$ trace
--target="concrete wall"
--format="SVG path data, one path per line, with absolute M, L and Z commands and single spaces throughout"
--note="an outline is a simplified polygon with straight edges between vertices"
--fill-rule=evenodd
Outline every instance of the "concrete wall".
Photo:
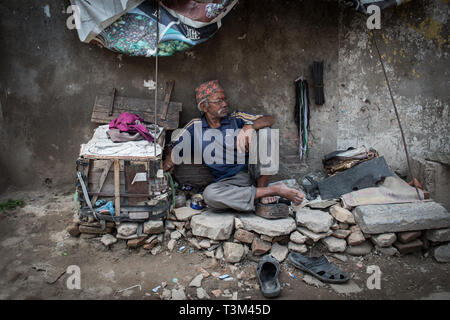
M 323 155 L 336 149 L 363 144 L 374 147 L 396 168 L 404 170 L 406 165 L 391 104 L 363 17 L 333 1 L 277 1 L 241 1 L 228 16 L 219 32 L 211 39 L 187 52 L 159 59 L 160 95 L 164 90 L 164 81 L 172 79 L 176 81 L 172 100 L 184 102 L 180 126 L 199 115 L 195 106 L 194 86 L 206 80 L 219 79 L 226 91 L 231 108 L 275 115 L 277 121 L 275 126 L 281 129 L 282 175 L 289 177 L 297 177 L 308 171 L 321 168 L 320 160 Z M 54 0 L 40 1 L 5 1 L 0 4 L 0 47 L 2 51 L 0 85 L 2 151 L 0 155 L 0 165 L 10 184 L 22 186 L 69 184 L 75 182 L 75 164 L 80 144 L 89 140 L 96 125 L 89 122 L 96 94 L 108 94 L 116 86 L 119 95 L 152 98 L 154 93 L 143 87 L 144 80 L 154 79 L 154 58 L 121 57 L 117 54 L 95 46 L 79 42 L 76 32 L 65 28 L 66 14 L 62 13 L 68 2 Z M 449 150 L 448 105 L 449 99 L 446 87 L 448 64 L 447 15 L 448 5 L 440 0 L 428 1 L 414 1 L 400 8 L 383 13 L 381 50 L 384 56 L 412 155 L 426 151 Z M 294 116 L 295 94 L 293 80 L 302 75 L 312 83 L 310 68 L 314 60 L 325 60 L 325 106 L 311 105 L 310 157 L 301 164 L 297 156 L 298 140 Z M 45 15 L 43 6 L 49 4 L 51 17 Z

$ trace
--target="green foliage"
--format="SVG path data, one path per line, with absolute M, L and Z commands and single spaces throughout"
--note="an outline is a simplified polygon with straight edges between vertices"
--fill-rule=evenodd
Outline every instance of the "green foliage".
M 0 203 L 0 212 L 3 212 L 7 210 L 13 210 L 18 207 L 22 207 L 24 206 L 24 202 L 25 201 L 21 200 L 8 199 L 7 201 Z

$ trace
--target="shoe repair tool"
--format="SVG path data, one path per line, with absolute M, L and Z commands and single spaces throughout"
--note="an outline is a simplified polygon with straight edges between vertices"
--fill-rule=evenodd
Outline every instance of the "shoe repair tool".
M 323 76 L 323 61 L 314 61 L 313 64 L 313 76 L 314 82 L 315 104 L 317 105 L 323 105 L 325 101 L 324 97 Z
M 376 36 L 376 32 L 372 31 L 374 42 L 382 68 L 386 82 L 394 109 L 398 123 L 401 134 L 403 144 L 406 156 L 408 169 L 410 177 L 414 180 L 414 177 L 412 173 L 409 156 L 408 152 L 405 138 L 402 126 L 400 120 L 398 112 L 392 92 L 381 55 L 378 46 Z M 414 182 L 414 186 L 419 200 L 422 200 L 416 184 Z
M 115 99 L 116 93 L 116 88 L 113 88 L 112 95 L 111 99 L 109 112 L 108 115 L 111 116 L 113 115 L 113 111 Z
M 298 126 L 299 130 L 299 155 L 301 161 L 305 155 L 308 156 L 309 154 L 308 140 L 309 122 L 310 116 L 309 103 L 308 82 L 301 77 L 300 77 L 295 80 L 296 95 L 295 116 L 297 120 L 296 122 Z
M 200 210 L 204 208 L 203 200 L 203 196 L 200 194 L 196 194 L 192 196 L 191 201 L 191 205 L 190 203 L 191 208 L 195 209 L 196 210 Z
M 168 109 L 172 92 L 174 85 L 175 80 L 171 80 L 166 82 L 166 92 L 163 106 L 162 111 L 161 118 L 162 120 L 166 120 Z

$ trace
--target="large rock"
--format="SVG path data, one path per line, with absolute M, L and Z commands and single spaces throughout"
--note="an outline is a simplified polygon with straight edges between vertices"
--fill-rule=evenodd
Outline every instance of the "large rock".
M 344 252 L 346 248 L 347 245 L 346 240 L 342 239 L 339 239 L 332 236 L 322 239 L 322 241 L 330 252 Z
M 397 239 L 402 243 L 408 243 L 413 241 L 420 237 L 422 235 L 421 231 L 412 231 L 408 232 L 402 232 L 397 234 Z
M 253 241 L 255 237 L 254 233 L 248 231 L 243 229 L 239 229 L 235 231 L 234 235 L 234 239 L 244 243 L 251 244 Z
M 118 240 L 112 235 L 110 234 L 106 234 L 102 236 L 101 241 L 106 247 L 108 247 L 113 244 L 117 242 Z
M 279 243 L 274 243 L 272 246 L 270 253 L 273 257 L 281 263 L 282 262 L 285 260 L 288 254 L 288 248 L 284 246 L 277 244 Z
M 311 239 L 315 242 L 319 241 L 319 240 L 324 238 L 332 234 L 333 232 L 330 230 L 327 231 L 329 232 L 319 233 L 315 233 L 307 229 L 302 227 L 298 227 L 297 230 L 301 233 L 307 237 Z
M 387 233 L 383 234 L 374 235 L 371 237 L 371 241 L 376 245 L 379 247 L 389 247 L 395 242 L 397 238 L 395 234 L 396 233 Z
M 436 242 L 443 242 L 450 241 L 450 228 L 445 228 L 447 229 L 441 229 L 427 230 L 426 233 L 426 238 L 431 241 Z
M 296 220 L 298 225 L 303 226 L 316 233 L 327 232 L 333 224 L 333 219 L 331 215 L 326 212 L 318 210 L 298 209 L 296 213 Z
M 125 236 L 130 236 L 137 233 L 138 224 L 137 223 L 123 222 L 117 228 L 117 232 L 122 235 Z
M 345 253 L 355 256 L 362 256 L 370 253 L 373 247 L 371 243 L 368 241 L 366 241 L 361 244 L 356 246 L 347 246 Z
M 450 243 L 446 243 L 448 244 L 437 247 L 434 251 L 434 255 L 435 259 L 439 262 L 450 262 Z
M 163 221 L 154 221 L 150 220 L 150 221 L 145 222 L 143 226 L 143 232 L 147 234 L 156 234 L 163 233 L 164 231 L 164 225 Z
M 335 205 L 330 208 L 330 214 L 338 221 L 342 223 L 353 224 L 355 224 L 355 221 L 352 212 L 344 208 L 343 208 L 339 205 Z
M 192 234 L 196 236 L 205 237 L 214 240 L 225 240 L 229 239 L 232 233 L 234 224 L 234 215 L 227 213 L 212 213 L 211 211 L 207 211 L 199 215 L 196 215 L 191 218 L 191 222 Z
M 386 204 L 380 205 L 369 205 L 359 206 L 353 211 L 355 220 L 363 232 L 369 234 L 377 234 L 381 233 L 409 231 L 433 229 L 450 227 L 450 213 L 441 205 L 435 202 L 418 202 L 416 203 Z
M 271 220 L 263 218 L 253 214 L 243 214 L 238 217 L 244 225 L 244 229 L 249 231 L 253 231 L 259 234 L 263 234 L 272 237 L 291 234 L 289 233 L 296 229 L 296 224 L 294 219 L 289 217 L 288 218 L 276 219 Z
M 244 252 L 244 247 L 243 245 L 231 242 L 224 242 L 223 244 L 223 248 L 225 261 L 232 263 L 236 263 L 240 261 L 244 255 L 245 251 Z
M 196 215 L 201 214 L 202 211 L 196 210 L 189 207 L 182 207 L 178 208 L 175 208 L 174 210 L 176 218 L 180 221 L 187 221 L 192 217 Z

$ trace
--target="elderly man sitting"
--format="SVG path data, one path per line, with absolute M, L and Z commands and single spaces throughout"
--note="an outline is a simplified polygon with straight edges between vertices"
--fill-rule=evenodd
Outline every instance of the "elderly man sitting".
M 297 205 L 303 201 L 303 194 L 298 190 L 290 188 L 282 183 L 268 185 L 269 176 L 276 174 L 277 167 L 272 164 L 279 159 L 273 159 L 272 163 L 266 164 L 257 163 L 253 164 L 249 163 L 249 155 L 256 144 L 255 130 L 266 130 L 270 138 L 270 128 L 275 121 L 271 115 L 255 115 L 244 112 L 234 112 L 230 114 L 224 91 L 216 79 L 202 84 L 195 90 L 198 107 L 203 114 L 200 119 L 193 119 L 179 132 L 172 138 L 173 144 L 167 148 L 163 167 L 165 171 L 172 171 L 174 166 L 174 160 L 179 159 L 182 153 L 185 158 L 184 152 L 194 150 L 194 157 L 200 158 L 210 170 L 216 181 L 207 186 L 203 193 L 204 200 L 209 207 L 216 209 L 232 209 L 243 212 L 255 211 L 255 202 L 259 200 L 263 205 L 275 202 L 281 197 L 290 201 Z M 232 132 L 238 132 L 237 136 Z

